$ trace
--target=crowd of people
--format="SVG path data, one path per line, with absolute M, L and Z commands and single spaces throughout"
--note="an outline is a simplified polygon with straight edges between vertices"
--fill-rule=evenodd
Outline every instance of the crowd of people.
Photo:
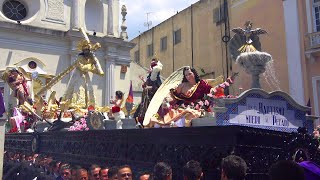
M 175 173 L 169 163 L 163 162 L 159 162 L 154 165 L 153 171 L 149 172 L 145 171 L 141 172 L 133 172 L 132 168 L 128 165 L 114 166 L 110 167 L 93 164 L 89 167 L 83 167 L 65 162 L 59 161 L 50 156 L 35 154 L 27 154 L 6 152 L 4 158 L 3 179 L 6 180 L 130 180 L 134 179 L 143 180 L 172 180 L 173 174 Z M 268 174 L 270 180 L 307 180 L 320 179 L 320 167 L 314 163 L 307 161 L 301 163 L 297 163 L 293 161 L 284 160 L 276 163 L 271 166 Z M 248 167 L 244 159 L 235 155 L 230 155 L 222 159 L 220 167 L 220 173 L 219 175 L 221 180 L 242 180 L 246 179 Z M 194 160 L 190 160 L 185 164 L 181 170 L 183 175 L 183 180 L 194 180 L 207 179 L 199 162 Z

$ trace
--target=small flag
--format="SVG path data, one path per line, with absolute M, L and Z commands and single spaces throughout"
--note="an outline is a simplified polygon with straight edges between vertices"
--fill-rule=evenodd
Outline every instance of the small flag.
M 132 81 L 130 81 L 130 88 L 128 96 L 126 100 L 127 103 L 133 103 L 133 96 L 132 85 Z
M 132 85 L 132 81 L 130 81 L 130 88 L 128 96 L 125 103 L 125 107 L 127 112 L 127 117 L 131 118 L 130 117 L 132 108 L 133 108 L 133 96 Z

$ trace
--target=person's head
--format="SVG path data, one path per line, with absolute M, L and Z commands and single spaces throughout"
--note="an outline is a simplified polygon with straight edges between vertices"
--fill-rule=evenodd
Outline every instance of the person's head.
M 76 165 L 74 166 L 72 166 L 71 171 L 71 180 L 76 180 L 77 178 L 77 170 L 80 169 L 81 169 L 81 167 Z
M 78 170 L 77 168 L 76 175 L 76 180 L 88 180 L 89 178 L 88 179 L 88 174 L 87 170 L 83 168 L 79 168 Z
M 89 44 L 83 44 L 82 46 L 82 50 L 85 56 L 88 55 L 89 52 L 90 54 L 91 50 L 91 46 L 92 48 L 91 44 L 87 43 Z
M 305 180 L 304 169 L 301 167 L 296 163 L 292 161 L 284 160 L 285 161 L 280 161 L 272 165 L 270 169 L 269 170 L 269 179 L 272 180 Z
M 236 180 L 242 180 L 245 178 L 247 169 L 247 165 L 246 163 L 241 157 L 233 155 L 230 155 L 222 159 L 221 166 L 221 180 L 231 180 L 229 179 Z
M 154 167 L 153 176 L 155 180 L 171 180 L 172 178 L 172 171 L 171 166 L 164 162 L 158 162 Z
M 297 149 L 293 157 L 293 160 L 297 163 L 304 162 L 302 161 L 307 161 L 309 158 L 308 153 L 303 149 L 299 149 L 301 148 Z
M 157 64 L 159 60 L 155 58 L 154 57 L 151 61 L 150 66 L 151 69 L 153 69 L 153 67 L 157 66 Z
M 57 166 L 56 168 L 56 164 L 58 162 L 49 158 L 47 159 L 46 160 L 46 167 L 48 170 L 49 171 L 52 173 L 53 173 L 55 168 L 59 169 L 58 168 Z
M 140 173 L 139 180 L 148 180 L 152 178 L 150 176 L 152 175 L 148 172 L 142 172 L 144 173 Z
M 90 166 L 89 173 L 89 179 L 92 180 L 99 180 L 100 178 L 100 174 L 99 174 L 101 167 L 95 164 L 94 164 Z
M 200 180 L 200 178 L 201 178 L 203 174 L 202 172 L 202 168 L 199 162 L 192 160 L 188 162 L 187 162 L 185 166 L 183 168 L 183 172 L 184 180 Z
M 34 154 L 33 156 L 33 160 L 37 159 L 39 156 L 39 154 Z
M 18 70 L 19 69 L 14 68 L 10 70 L 10 75 L 17 76 L 19 74 L 20 74 Z
M 31 154 L 29 154 L 25 157 L 26 161 L 32 162 L 33 160 L 33 155 Z
M 60 174 L 63 179 L 64 180 L 71 180 L 71 168 L 69 164 L 64 164 L 60 166 Z
M 108 174 L 109 180 L 116 180 L 117 178 L 118 171 L 118 167 L 114 166 L 112 167 L 108 170 Z
M 53 172 L 58 175 L 59 174 L 60 166 L 61 161 L 57 161 L 55 164 L 55 166 L 53 168 Z
M 200 80 L 200 78 L 196 70 L 195 69 L 188 66 L 184 68 L 183 71 L 183 76 L 184 74 L 182 82 L 194 82 L 198 83 Z
M 116 98 L 118 99 L 122 99 L 123 97 L 123 92 L 121 91 L 116 91 Z
M 131 166 L 125 165 L 121 166 L 120 166 L 118 170 L 117 176 L 118 180 L 132 180 L 132 171 L 130 167 Z
M 100 179 L 103 180 L 108 180 L 109 179 L 108 176 L 108 172 L 109 168 L 107 167 L 102 167 L 100 170 Z

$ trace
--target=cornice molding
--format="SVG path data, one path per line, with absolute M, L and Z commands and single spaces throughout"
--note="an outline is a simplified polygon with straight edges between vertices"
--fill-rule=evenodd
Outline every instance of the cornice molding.
M 24 32 L 24 33 L 27 32 L 38 34 L 49 35 L 55 37 L 65 37 L 66 35 L 66 31 L 54 30 L 44 28 L 33 26 L 21 24 L 16 24 L 9 22 L 2 22 L 4 21 L 0 22 L 0 28 L 6 29 L 11 31 L 13 29 L 17 31 Z
M 42 44 L 34 42 L 30 42 L 18 40 L 2 38 L 0 38 L 0 41 L 2 45 L 8 44 L 9 45 L 20 47 L 31 47 L 40 50 L 46 50 L 55 51 L 63 53 L 68 53 L 69 51 L 69 46 L 61 46 L 61 44 L 57 45 Z

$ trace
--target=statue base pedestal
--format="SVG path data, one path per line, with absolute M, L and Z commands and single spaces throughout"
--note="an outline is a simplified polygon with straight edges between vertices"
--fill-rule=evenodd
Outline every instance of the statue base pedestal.
M 204 117 L 206 118 L 201 118 L 193 119 L 192 122 L 192 127 L 210 126 L 215 126 L 217 125 L 216 120 L 216 118 L 212 117 Z
M 136 125 L 135 120 L 130 118 L 125 118 L 127 119 L 121 119 L 122 123 L 123 121 L 122 128 L 123 129 L 136 129 Z M 116 129 L 116 120 L 104 120 L 104 126 L 106 130 L 115 129 Z

